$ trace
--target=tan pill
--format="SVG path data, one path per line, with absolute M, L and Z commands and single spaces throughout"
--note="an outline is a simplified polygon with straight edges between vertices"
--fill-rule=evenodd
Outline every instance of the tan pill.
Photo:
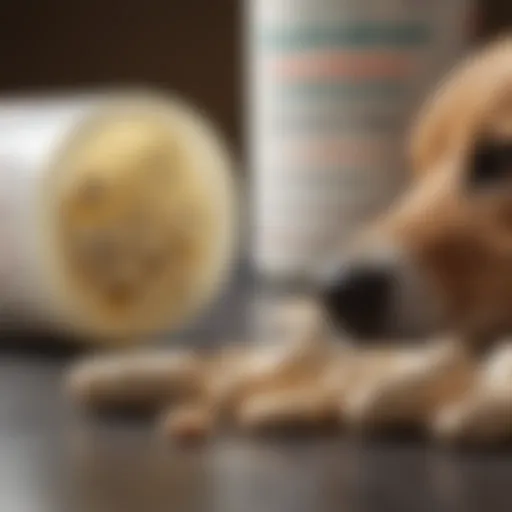
M 159 427 L 160 432 L 165 436 L 183 442 L 193 442 L 203 440 L 210 435 L 213 431 L 215 423 L 215 418 L 212 410 L 208 408 L 207 404 L 193 404 L 176 407 L 178 408 L 165 413 Z
M 235 413 L 236 424 L 242 429 L 255 430 L 270 428 L 307 426 L 312 427 L 318 427 L 338 419 L 336 405 L 328 394 L 323 393 L 321 389 L 315 387 L 313 381 L 308 388 L 287 389 L 271 391 L 246 397 L 239 405 Z
M 109 356 L 93 357 L 78 364 L 71 369 L 67 377 L 67 387 L 74 400 L 89 407 L 96 408 L 107 406 L 136 407 L 157 407 L 165 404 L 170 400 L 189 398 L 201 393 L 204 385 L 202 378 L 203 373 L 202 362 L 197 356 L 188 351 L 176 352 L 158 352 L 149 353 L 113 354 Z

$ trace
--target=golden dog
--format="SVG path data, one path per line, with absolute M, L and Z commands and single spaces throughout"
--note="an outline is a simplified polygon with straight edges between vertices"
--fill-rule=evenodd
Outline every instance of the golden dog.
M 326 303 L 333 317 L 356 334 L 420 336 L 443 329 L 453 329 L 471 337 L 487 337 L 509 332 L 512 328 L 512 38 L 495 43 L 472 56 L 449 76 L 421 111 L 410 144 L 414 179 L 410 190 L 390 212 L 377 220 L 361 237 L 354 247 L 353 255 L 345 262 L 326 293 Z

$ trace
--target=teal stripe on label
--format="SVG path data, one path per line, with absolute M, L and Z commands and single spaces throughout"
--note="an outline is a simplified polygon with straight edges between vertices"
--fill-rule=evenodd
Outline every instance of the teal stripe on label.
M 308 25 L 304 26 L 262 28 L 257 35 L 257 40 L 265 49 L 288 51 L 315 49 L 326 47 L 345 47 L 358 49 L 367 47 L 382 46 L 405 48 L 421 46 L 430 40 L 431 30 L 425 23 L 419 22 L 394 24 L 386 23 L 370 23 L 366 22 L 352 25 L 312 26 Z
M 362 83 L 338 83 L 334 82 L 316 83 L 300 83 L 282 84 L 275 88 L 273 92 L 280 100 L 290 101 L 299 100 L 319 100 L 323 99 L 352 100 L 384 99 L 391 100 L 401 98 L 408 90 L 407 83 L 392 81 L 378 81 Z

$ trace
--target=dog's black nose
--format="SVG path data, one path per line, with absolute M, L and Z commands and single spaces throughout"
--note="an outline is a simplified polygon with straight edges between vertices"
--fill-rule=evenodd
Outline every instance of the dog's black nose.
M 324 291 L 323 300 L 328 313 L 333 323 L 345 329 L 356 336 L 365 337 L 377 335 L 383 331 L 388 313 L 393 284 L 393 276 L 389 269 L 376 267 L 358 266 L 356 267 L 348 268 L 333 280 Z

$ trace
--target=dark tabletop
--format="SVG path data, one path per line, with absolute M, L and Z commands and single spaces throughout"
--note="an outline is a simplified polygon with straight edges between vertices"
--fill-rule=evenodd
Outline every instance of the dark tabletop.
M 502 449 L 489 453 L 451 453 L 428 446 L 420 440 L 376 440 L 363 442 L 340 435 L 290 436 L 269 439 L 219 438 L 203 446 L 180 448 L 167 444 L 152 433 L 150 421 L 88 418 L 76 411 L 61 392 L 61 376 L 72 355 L 28 350 L 13 350 L 11 346 L 0 351 L 0 512 L 303 512 L 402 512 L 462 511 L 512 512 L 512 449 Z M 186 332 L 190 339 L 203 341 L 226 336 L 226 322 L 236 330 L 243 316 L 240 293 L 236 291 L 222 301 L 201 323 Z

